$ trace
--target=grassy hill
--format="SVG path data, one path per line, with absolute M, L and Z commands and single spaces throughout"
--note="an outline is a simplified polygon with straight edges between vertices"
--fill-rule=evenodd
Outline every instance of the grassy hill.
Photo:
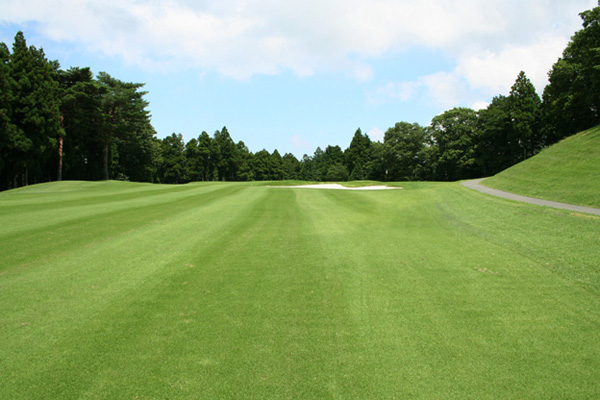
M 486 186 L 533 197 L 585 206 L 600 207 L 600 126 L 570 137 L 544 150 L 537 155 L 506 170 L 482 182 Z
M 376 399 L 409 398 L 437 399 L 598 398 L 600 374 L 600 254 L 597 250 L 600 218 L 507 201 L 469 190 L 456 183 L 402 183 L 403 191 L 339 191 L 264 187 L 253 183 L 207 183 L 169 186 L 118 182 L 65 182 L 39 185 L 0 193 L 0 399 Z

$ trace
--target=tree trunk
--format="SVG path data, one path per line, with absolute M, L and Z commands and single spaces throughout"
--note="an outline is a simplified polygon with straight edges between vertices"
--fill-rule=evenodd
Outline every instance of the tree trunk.
M 63 158 L 63 137 L 59 135 L 58 140 L 58 166 L 57 177 L 57 181 L 62 181 Z
M 60 127 L 62 132 L 61 133 L 59 133 L 58 142 L 58 158 L 59 156 L 58 162 L 57 181 L 62 181 L 63 156 L 63 138 L 62 131 L 63 133 L 64 131 L 64 116 L 61 111 L 60 120 Z
M 108 164 L 109 146 L 107 142 L 104 146 L 103 151 L 103 180 L 109 180 Z

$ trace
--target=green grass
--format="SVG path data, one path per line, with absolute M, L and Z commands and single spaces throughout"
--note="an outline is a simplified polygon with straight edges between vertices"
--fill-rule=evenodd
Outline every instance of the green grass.
M 455 183 L 402 183 L 404 191 L 348 191 L 271 188 L 249 183 L 211 183 L 167 186 L 116 182 L 61 182 L 0 193 L 0 399 L 414 399 L 590 399 L 600 397 L 600 250 L 598 217 L 511 202 L 474 192 Z
M 490 187 L 500 189 L 519 194 L 550 200 L 586 206 L 600 207 L 600 126 L 570 137 L 544 150 L 537 155 L 506 170 L 484 181 L 483 184 Z

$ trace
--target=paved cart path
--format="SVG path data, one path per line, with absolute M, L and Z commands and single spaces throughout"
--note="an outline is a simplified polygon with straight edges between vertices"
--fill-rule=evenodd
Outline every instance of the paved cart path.
M 587 207 L 552 201 L 529 197 L 511 193 L 500 190 L 487 187 L 480 184 L 485 178 L 478 179 L 461 182 L 463 186 L 476 190 L 480 192 L 507 199 L 524 202 L 537 205 L 550 207 L 591 214 L 600 215 L 600 208 Z

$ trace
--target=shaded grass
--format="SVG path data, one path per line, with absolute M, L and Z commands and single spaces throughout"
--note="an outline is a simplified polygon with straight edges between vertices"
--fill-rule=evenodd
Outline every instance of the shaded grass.
M 580 205 L 600 208 L 600 126 L 570 137 L 544 150 L 537 155 L 506 170 L 482 182 L 486 186 L 528 196 Z
M 0 398 L 256 398 L 593 398 L 598 395 L 600 298 L 598 237 L 600 219 L 492 198 L 453 184 L 410 183 L 401 191 L 359 192 L 273 188 L 231 183 L 160 186 L 119 183 L 70 183 L 60 187 L 36 187 L 0 194 L 0 296 Z M 10 224 L 22 220 L 18 230 Z

